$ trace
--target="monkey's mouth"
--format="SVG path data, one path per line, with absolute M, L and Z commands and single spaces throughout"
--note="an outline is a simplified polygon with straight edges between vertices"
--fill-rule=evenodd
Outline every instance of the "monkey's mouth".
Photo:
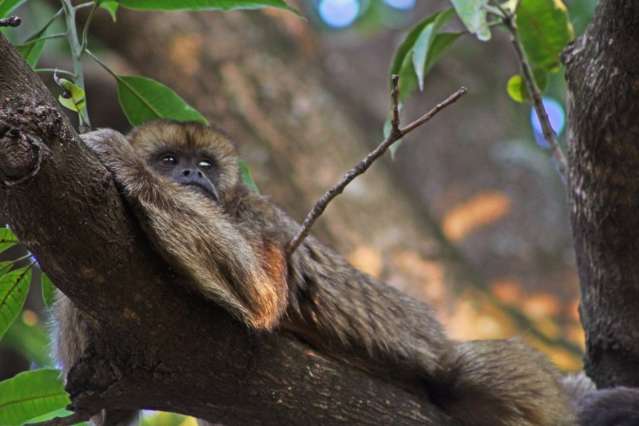
M 183 183 L 184 186 L 186 186 L 195 191 L 202 194 L 216 202 L 219 202 L 219 195 L 214 185 L 206 185 L 202 183 L 198 182 L 189 182 L 187 183 Z

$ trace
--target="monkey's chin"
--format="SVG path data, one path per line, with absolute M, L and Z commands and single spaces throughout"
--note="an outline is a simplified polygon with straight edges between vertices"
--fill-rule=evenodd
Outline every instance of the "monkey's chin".
M 199 184 L 195 183 L 188 183 L 190 184 L 185 184 L 189 189 L 195 192 L 203 195 L 209 199 L 215 202 L 219 202 L 219 200 L 217 196 L 218 195 L 214 193 L 209 189 Z

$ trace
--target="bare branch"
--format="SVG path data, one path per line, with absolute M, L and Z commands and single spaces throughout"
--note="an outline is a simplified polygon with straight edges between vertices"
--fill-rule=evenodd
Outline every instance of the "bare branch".
M 416 128 L 424 124 L 443 109 L 455 102 L 467 92 L 466 88 L 462 87 L 456 91 L 425 114 L 404 128 L 399 128 L 395 129 L 395 124 L 393 124 L 393 129 L 387 138 L 383 141 L 363 159 L 345 174 L 337 184 L 324 193 L 316 203 L 310 212 L 306 216 L 300 229 L 287 246 L 287 255 L 290 256 L 308 235 L 312 226 L 321 215 L 332 200 L 337 196 L 342 193 L 346 186 L 358 176 L 362 174 L 396 142 Z M 394 116 L 397 108 L 396 95 L 397 80 L 395 75 L 393 81 L 393 90 L 392 94 L 393 102 L 393 120 L 399 125 L 399 118 Z
M 511 35 L 511 41 L 521 67 L 524 80 L 529 94 L 530 94 L 536 113 L 541 125 L 543 134 L 546 141 L 551 148 L 553 156 L 557 162 L 559 175 L 565 180 L 567 175 L 567 159 L 558 141 L 543 104 L 541 94 L 530 65 L 527 59 L 519 38 L 517 30 L 511 13 L 499 7 L 502 14 L 502 20 Z
M 390 134 L 395 136 L 400 130 L 399 104 L 399 75 L 393 75 L 391 79 L 391 89 L 392 111 L 392 115 L 391 124 L 392 128 Z

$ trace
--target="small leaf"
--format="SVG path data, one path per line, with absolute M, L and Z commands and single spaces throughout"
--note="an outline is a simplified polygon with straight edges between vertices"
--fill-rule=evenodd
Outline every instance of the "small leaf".
M 21 311 L 27 296 L 31 279 L 31 268 L 28 266 L 17 269 L 5 274 L 0 277 L 0 338 L 2 337 Z
M 423 30 L 426 26 L 434 22 L 438 18 L 439 14 L 444 12 L 439 12 L 424 19 L 414 26 L 407 35 L 397 49 L 391 63 L 390 75 L 399 75 L 403 64 L 405 63 L 407 57 L 410 57 L 414 47 L 415 43 Z
M 193 121 L 208 125 L 206 118 L 188 104 L 170 88 L 152 79 L 139 76 L 117 76 L 117 91 L 119 102 L 128 120 L 133 126 L 137 126 L 147 121 L 163 118 L 181 121 Z
M 250 169 L 244 160 L 239 160 L 240 173 L 243 183 L 252 191 L 259 194 L 260 192 L 254 180 Z
M 438 13 L 435 19 L 430 23 L 424 27 L 414 44 L 412 57 L 414 70 L 415 70 L 420 90 L 423 91 L 425 72 L 425 65 L 433 42 L 439 29 L 450 20 L 453 15 L 453 9 L 449 9 Z
M 46 40 L 47 39 L 34 42 L 21 46 L 17 46 L 16 48 L 21 55 L 25 60 L 31 67 L 31 68 L 35 68 L 41 56 L 45 46 Z
M 59 370 L 49 369 L 41 369 L 20 373 L 10 379 L 0 382 L 0 424 L 6 426 L 17 426 L 22 425 L 28 421 L 51 412 L 63 409 L 70 403 L 70 399 L 64 389 Z
M 7 16 L 14 10 L 22 4 L 26 2 L 26 0 L 0 0 L 0 18 L 3 18 Z
M 514 75 L 508 80 L 507 85 L 507 91 L 509 95 L 513 100 L 517 102 L 522 103 L 529 99 L 529 97 L 525 85 L 523 77 L 520 75 Z
M 446 51 L 463 33 L 439 33 L 434 37 L 430 47 L 428 56 L 424 65 L 424 76 L 426 76 L 437 62 L 441 59 Z M 399 89 L 399 97 L 403 102 L 418 86 L 418 82 L 414 69 L 414 65 L 407 57 L 400 70 Z
M 522 103 L 531 101 L 531 97 L 527 89 L 523 76 L 519 75 L 514 75 L 508 80 L 507 87 L 507 92 L 512 99 L 517 102 Z M 538 69 L 533 71 L 534 77 L 538 87 L 542 92 L 547 83 L 547 74 L 544 70 Z
M 82 111 L 86 106 L 85 92 L 82 88 L 71 81 L 63 78 L 56 78 L 56 83 L 65 90 L 65 94 L 59 95 L 58 100 L 62 106 L 73 111 L 78 112 Z
M 119 5 L 118 1 L 112 0 L 103 0 L 98 2 L 99 6 L 103 9 L 107 11 L 110 15 L 114 23 L 115 21 L 116 23 L 117 18 L 116 14 L 119 7 Z
M 560 54 L 567 44 L 574 39 L 574 32 L 568 16 L 566 7 L 561 0 L 521 0 L 516 15 L 516 23 L 520 39 L 532 68 L 540 68 L 550 72 L 557 69 L 560 63 Z
M 17 238 L 9 228 L 5 227 L 0 227 L 0 253 L 11 247 L 17 244 L 18 241 Z
M 470 33 L 475 34 L 480 41 L 486 41 L 490 39 L 491 35 L 487 20 L 487 9 L 486 11 L 487 0 L 451 0 L 452 3 L 458 15 Z
M 47 274 L 43 272 L 41 276 L 41 286 L 43 302 L 47 307 L 51 306 L 54 301 L 55 297 L 55 287 L 50 279 Z
M 258 9 L 266 7 L 274 7 L 299 13 L 283 0 L 185 0 L 181 1 L 171 0 L 118 0 L 121 6 L 132 9 L 139 10 L 178 11 L 210 11 L 221 10 L 225 11 L 241 9 Z

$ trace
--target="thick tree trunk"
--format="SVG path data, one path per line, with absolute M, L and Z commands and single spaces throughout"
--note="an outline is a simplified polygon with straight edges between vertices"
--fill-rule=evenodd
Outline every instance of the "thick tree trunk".
M 291 337 L 278 333 L 259 335 L 251 333 L 220 309 L 182 291 L 176 277 L 152 249 L 123 203 L 110 175 L 82 145 L 39 79 L 34 75 L 4 37 L 0 36 L 0 179 L 0 206 L 22 242 L 32 251 L 59 288 L 94 321 L 102 336 L 70 373 L 68 386 L 76 411 L 91 414 L 102 408 L 146 408 L 180 412 L 226 424 L 260 425 L 305 424 L 311 418 L 323 424 L 449 424 L 424 393 L 390 377 L 380 379 L 318 353 Z
M 572 223 L 582 292 L 581 315 L 587 340 L 586 370 L 600 388 L 618 385 L 639 386 L 639 19 L 639 3 L 634 0 L 601 0 L 594 20 L 586 32 L 565 54 L 569 87 L 570 131 L 570 191 L 572 202 Z

